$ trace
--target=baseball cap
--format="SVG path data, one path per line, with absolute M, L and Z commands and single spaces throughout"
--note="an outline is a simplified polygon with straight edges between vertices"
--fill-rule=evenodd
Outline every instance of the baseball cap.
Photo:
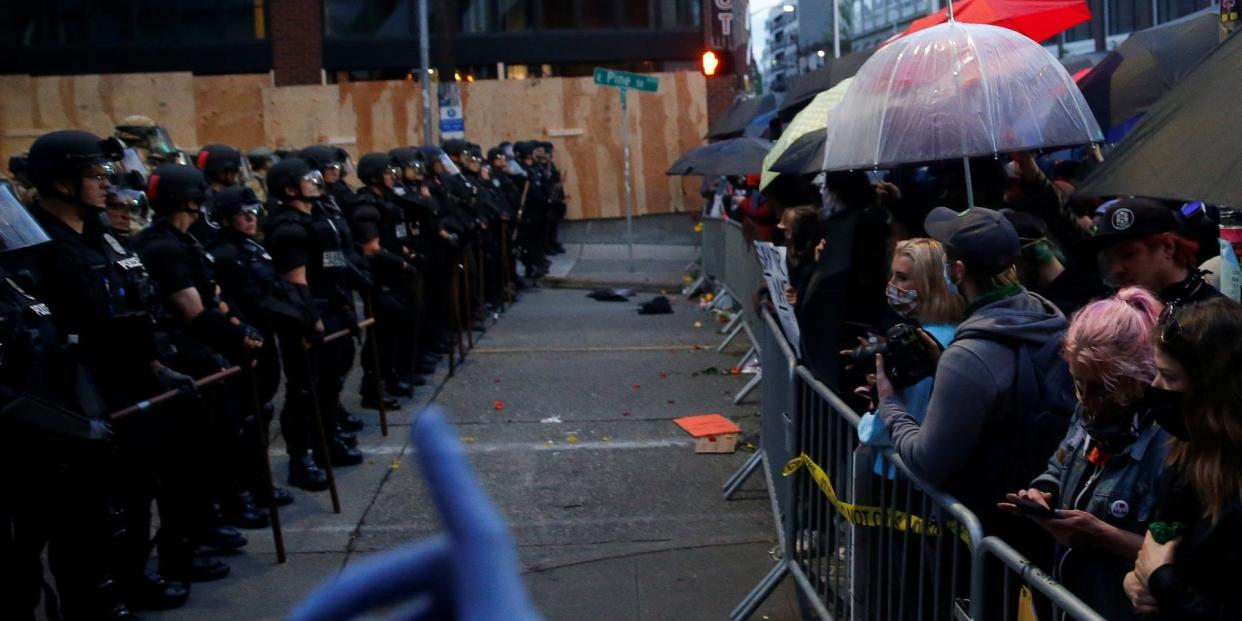
M 997 211 L 981 207 L 974 207 L 960 213 L 945 207 L 936 207 L 927 216 L 923 225 L 930 236 L 943 244 L 950 256 L 961 261 L 973 270 L 983 270 L 989 275 L 997 274 L 1013 266 L 1020 253 L 1020 241 L 1013 225 Z
M 1123 240 L 1170 232 L 1179 231 L 1179 223 L 1172 209 L 1158 201 L 1144 198 L 1122 198 L 1105 203 L 1098 208 L 1093 219 L 1092 235 L 1083 241 L 1089 248 L 1102 249 Z

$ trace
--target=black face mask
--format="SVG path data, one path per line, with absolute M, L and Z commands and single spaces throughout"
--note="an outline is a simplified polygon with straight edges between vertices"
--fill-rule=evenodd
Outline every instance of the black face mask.
M 1141 405 L 1149 410 L 1157 423 L 1171 435 L 1179 440 L 1188 441 L 1189 435 L 1181 405 L 1184 394 L 1150 386 L 1146 390 Z
M 786 241 L 786 232 L 784 229 L 774 228 L 771 234 L 771 243 L 777 246 L 785 245 Z
M 1102 420 L 1096 419 L 1085 423 L 1085 429 L 1091 438 L 1104 452 L 1115 454 L 1120 453 L 1137 439 L 1137 434 L 1134 428 L 1132 417 L 1123 415 L 1119 417 L 1109 417 Z

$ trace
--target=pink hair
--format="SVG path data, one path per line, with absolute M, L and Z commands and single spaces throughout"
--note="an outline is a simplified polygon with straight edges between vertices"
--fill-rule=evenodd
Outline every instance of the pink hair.
M 1072 370 L 1088 370 L 1099 376 L 1110 390 L 1115 389 L 1117 380 L 1123 378 L 1131 378 L 1143 383 L 1150 383 L 1155 375 L 1152 335 L 1162 309 L 1160 302 L 1150 293 L 1140 287 L 1130 287 L 1121 290 L 1112 297 L 1090 303 L 1075 314 L 1066 334 L 1063 355 Z

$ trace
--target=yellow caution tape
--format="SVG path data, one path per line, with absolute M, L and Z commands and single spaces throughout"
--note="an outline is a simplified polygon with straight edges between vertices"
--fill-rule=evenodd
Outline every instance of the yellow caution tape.
M 787 463 L 783 470 L 783 476 L 791 476 L 803 467 L 807 468 L 819 488 L 841 516 L 853 525 L 867 527 L 891 528 L 900 531 L 935 537 L 941 536 L 944 530 L 955 532 L 967 546 L 972 546 L 969 533 L 956 522 L 951 522 L 941 525 L 937 520 L 925 518 L 902 511 L 874 506 L 861 506 L 841 500 L 838 496 L 828 474 L 805 452 Z

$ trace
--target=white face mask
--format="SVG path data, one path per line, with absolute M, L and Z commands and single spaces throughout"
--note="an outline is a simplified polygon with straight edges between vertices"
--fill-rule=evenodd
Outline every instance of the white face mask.
M 886 289 L 886 296 L 888 304 L 894 311 L 907 318 L 911 317 L 917 310 L 919 306 L 919 300 L 918 291 L 913 289 L 903 289 L 897 286 L 893 282 L 888 282 Z

